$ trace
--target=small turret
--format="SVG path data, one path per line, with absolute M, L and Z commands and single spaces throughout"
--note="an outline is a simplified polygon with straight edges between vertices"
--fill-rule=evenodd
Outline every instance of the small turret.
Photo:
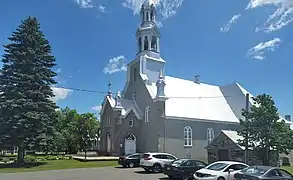
M 122 100 L 121 95 L 120 91 L 118 91 L 115 98 L 115 107 L 121 107 L 121 98 Z
M 121 112 L 121 109 L 123 109 L 122 102 L 122 98 L 121 93 L 119 90 L 116 94 L 115 98 L 113 99 L 115 99 L 115 103 L 114 110 L 117 111 Z
M 159 77 L 156 83 L 157 89 L 156 99 L 157 98 L 165 98 L 165 90 L 164 92 L 165 88 L 165 84 L 166 86 L 165 80 L 163 76 L 163 73 L 161 69 L 159 76 Z

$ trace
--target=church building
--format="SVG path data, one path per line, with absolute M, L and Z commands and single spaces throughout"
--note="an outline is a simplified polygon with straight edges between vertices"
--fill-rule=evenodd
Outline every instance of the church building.
M 123 91 L 115 93 L 111 91 L 111 83 L 109 83 L 109 91 L 104 100 L 100 114 L 101 125 L 100 144 L 100 153 L 104 155 L 117 155 L 128 154 L 136 152 L 166 152 L 171 153 L 180 158 L 184 157 L 205 160 L 207 159 L 207 152 L 205 148 L 222 130 L 236 130 L 239 126 L 239 118 L 242 118 L 241 112 L 244 107 L 245 109 L 247 102 L 250 107 L 253 104 L 252 95 L 237 82 L 221 86 L 207 84 L 200 81 L 200 77 L 196 76 L 190 80 L 183 79 L 176 77 L 165 75 L 166 62 L 160 53 L 160 34 L 159 29 L 156 23 L 156 8 L 152 0 L 146 0 L 141 7 L 141 22 L 136 31 L 136 36 L 138 49 L 135 59 L 128 64 L 127 71 L 127 80 Z M 247 94 L 249 94 L 249 100 L 246 101 Z

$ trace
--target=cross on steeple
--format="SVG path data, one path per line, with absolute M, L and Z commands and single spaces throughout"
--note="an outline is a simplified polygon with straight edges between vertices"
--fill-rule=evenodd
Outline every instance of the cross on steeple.
M 108 95 L 111 96 L 112 94 L 111 88 L 112 84 L 111 80 L 109 80 L 108 85 Z

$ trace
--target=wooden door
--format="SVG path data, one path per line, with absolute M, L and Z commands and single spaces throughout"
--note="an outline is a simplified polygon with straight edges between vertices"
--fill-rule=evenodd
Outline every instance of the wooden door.
M 230 160 L 230 155 L 229 150 L 218 150 L 218 160 L 221 161 L 226 161 Z

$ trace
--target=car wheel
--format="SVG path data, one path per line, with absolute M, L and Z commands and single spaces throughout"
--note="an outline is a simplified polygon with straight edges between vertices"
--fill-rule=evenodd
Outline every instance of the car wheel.
M 225 180 L 225 178 L 221 177 L 220 177 L 216 180 Z
M 154 164 L 153 167 L 153 171 L 154 173 L 158 173 L 162 171 L 162 168 L 160 164 Z
M 132 162 L 130 162 L 128 166 L 131 168 L 135 167 L 134 166 L 134 163 Z
M 182 178 L 182 180 L 190 180 L 190 176 L 188 175 L 183 175 Z

